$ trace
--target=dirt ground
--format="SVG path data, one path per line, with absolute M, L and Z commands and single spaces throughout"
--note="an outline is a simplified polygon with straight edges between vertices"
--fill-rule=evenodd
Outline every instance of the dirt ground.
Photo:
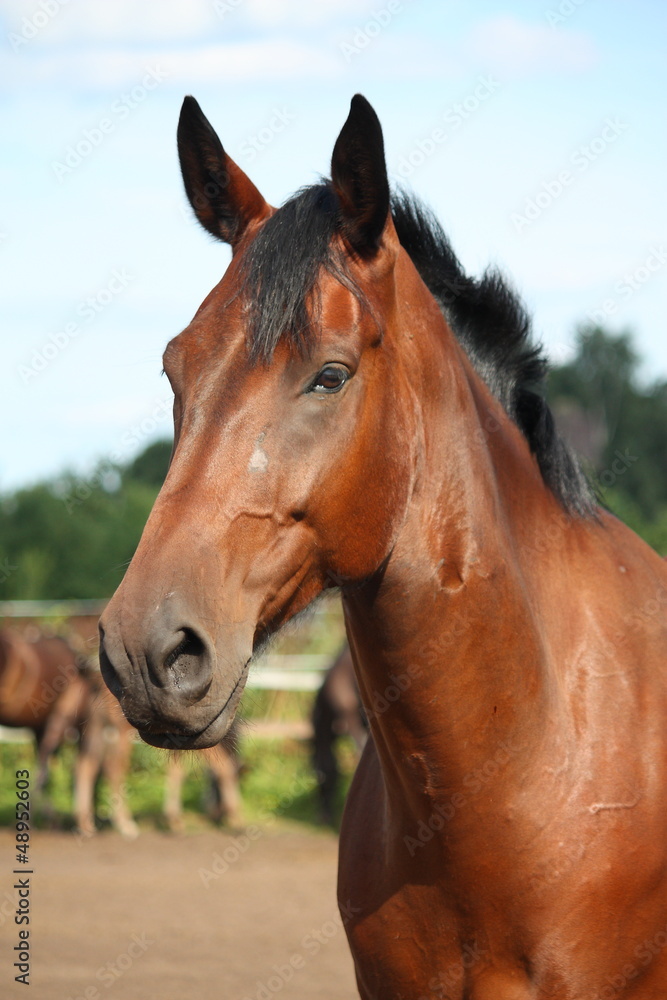
M 82 844 L 73 834 L 34 832 L 32 836 L 30 949 L 32 958 L 29 990 L 14 981 L 14 944 L 18 944 L 12 871 L 15 867 L 12 832 L 0 830 L 0 998 L 40 1000 L 210 1000 L 317 1000 L 358 1000 L 351 961 L 335 901 L 337 841 L 333 835 L 292 830 L 251 830 L 255 839 L 215 831 L 179 836 L 144 831 L 135 842 L 124 842 L 116 833 L 104 832 Z

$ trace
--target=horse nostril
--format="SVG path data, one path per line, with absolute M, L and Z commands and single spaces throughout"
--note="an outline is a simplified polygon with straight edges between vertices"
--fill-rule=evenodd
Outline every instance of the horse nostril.
M 163 666 L 169 677 L 169 684 L 188 700 L 194 702 L 204 697 L 212 684 L 212 671 L 211 654 L 205 643 L 195 631 L 188 627 L 183 627 L 176 633 L 182 637 L 174 648 L 164 657 Z
M 183 634 L 183 638 L 165 659 L 164 664 L 165 668 L 169 668 L 174 664 L 176 660 L 186 660 L 189 658 L 198 659 L 204 654 L 205 650 L 204 644 L 194 631 L 186 627 L 180 630 Z

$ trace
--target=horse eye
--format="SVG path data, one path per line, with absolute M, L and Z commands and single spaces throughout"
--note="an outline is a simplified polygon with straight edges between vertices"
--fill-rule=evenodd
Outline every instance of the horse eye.
M 327 365 L 319 372 L 311 386 L 311 391 L 318 393 L 334 393 L 340 390 L 349 378 L 349 372 L 341 366 Z

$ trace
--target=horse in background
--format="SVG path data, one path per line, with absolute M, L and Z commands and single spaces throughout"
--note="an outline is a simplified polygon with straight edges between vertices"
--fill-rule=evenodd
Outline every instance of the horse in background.
M 55 703 L 47 723 L 41 745 L 41 754 L 46 762 L 72 734 L 78 737 L 74 768 L 74 811 L 77 830 L 81 837 L 88 838 L 96 833 L 95 812 L 96 787 L 100 777 L 104 776 L 107 782 L 111 826 L 127 839 L 134 839 L 140 832 L 127 803 L 126 781 L 131 765 L 132 748 L 137 733 L 109 697 L 98 670 L 88 662 L 80 670 L 79 678 L 66 689 Z
M 15 630 L 0 630 L 0 724 L 12 728 L 26 728 L 32 730 L 36 743 L 38 770 L 35 791 L 39 797 L 47 781 L 49 759 L 53 751 L 51 738 L 44 739 L 56 705 L 67 690 L 77 704 L 83 697 L 85 686 L 80 670 L 83 661 L 73 648 L 63 637 L 36 632 L 31 640 Z
M 48 720 L 41 745 L 41 755 L 47 762 L 72 732 L 78 732 L 78 744 L 74 767 L 74 792 L 76 825 L 80 836 L 87 838 L 95 834 L 95 794 L 99 777 L 104 776 L 107 782 L 111 825 L 126 839 L 132 839 L 139 834 L 139 829 L 129 809 L 126 788 L 131 765 L 132 749 L 137 737 L 136 729 L 127 722 L 118 704 L 103 683 L 98 669 L 89 666 L 82 674 L 80 683 L 72 683 L 58 699 Z M 238 778 L 239 761 L 228 734 L 224 743 L 196 754 L 199 761 L 205 765 L 202 779 L 207 787 L 207 814 L 213 823 L 225 822 L 236 829 L 244 824 Z M 171 753 L 166 762 L 163 814 L 168 830 L 179 833 L 183 828 L 182 788 L 185 772 L 181 758 Z
M 349 646 L 346 642 L 326 673 L 315 699 L 311 717 L 313 730 L 312 749 L 312 761 L 318 783 L 318 797 L 320 818 L 323 823 L 333 826 L 336 821 L 336 795 L 340 780 L 340 770 L 335 750 L 336 744 L 342 736 L 350 736 L 354 742 L 358 759 L 364 747 L 368 734 L 367 723 L 356 680 L 352 656 Z
M 0 631 L 0 725 L 32 729 L 38 744 L 43 733 L 54 704 L 63 691 L 79 677 L 78 658 L 71 646 L 61 637 L 38 634 L 34 641 L 29 641 L 16 631 L 6 629 Z
M 127 806 L 125 784 L 135 731 L 126 721 L 115 700 L 111 698 L 99 675 L 69 641 L 60 636 L 39 633 L 31 640 L 12 630 L 2 630 L 0 634 L 0 724 L 13 728 L 28 728 L 34 733 L 38 769 L 34 789 L 36 806 L 42 808 L 51 759 L 69 736 L 79 737 L 74 767 L 74 811 L 76 828 L 83 837 L 90 837 L 95 831 L 94 802 L 96 781 L 102 772 L 109 783 L 111 823 L 124 837 L 132 838 L 139 832 Z

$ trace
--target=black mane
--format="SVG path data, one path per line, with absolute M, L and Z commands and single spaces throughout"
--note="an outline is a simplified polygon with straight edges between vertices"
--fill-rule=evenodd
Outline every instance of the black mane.
M 543 395 L 548 365 L 542 350 L 531 341 L 531 323 L 525 307 L 497 270 L 489 269 L 477 280 L 466 275 L 437 219 L 415 199 L 403 193 L 392 196 L 391 210 L 398 237 L 480 376 L 524 434 L 540 468 L 544 480 L 568 512 L 586 517 L 595 509 L 594 495 L 577 461 L 556 430 L 553 415 Z M 242 293 L 248 309 L 250 351 L 254 358 L 270 358 L 280 339 L 286 335 L 299 351 L 305 350 L 312 336 L 311 317 L 318 313 L 317 277 L 323 267 L 365 303 L 363 293 L 354 283 L 334 237 L 338 226 L 337 198 L 327 182 L 303 189 L 266 222 L 246 252 L 246 267 Z

